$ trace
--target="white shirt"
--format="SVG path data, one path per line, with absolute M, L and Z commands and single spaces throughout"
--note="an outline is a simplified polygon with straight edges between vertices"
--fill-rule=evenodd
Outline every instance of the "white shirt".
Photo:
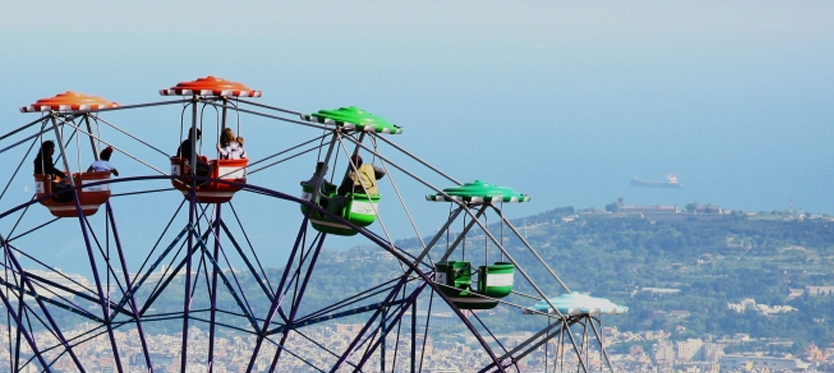
M 115 167 L 108 161 L 103 160 L 99 160 L 94 162 L 89 166 L 96 172 L 107 171 L 109 171 L 115 169 Z
M 242 147 L 240 147 L 239 142 L 233 141 L 226 146 L 219 149 L 220 154 L 222 159 L 242 159 L 246 158 L 246 154 Z

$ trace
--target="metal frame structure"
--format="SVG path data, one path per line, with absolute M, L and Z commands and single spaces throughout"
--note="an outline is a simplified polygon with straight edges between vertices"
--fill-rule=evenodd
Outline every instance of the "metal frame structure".
M 604 354 L 598 319 L 588 315 L 538 314 L 542 326 L 515 347 L 504 346 L 490 327 L 490 316 L 456 308 L 434 281 L 433 262 L 449 256 L 474 233 L 484 237 L 491 248 L 515 263 L 522 277 L 519 288 L 536 294 L 516 293 L 499 304 L 521 314 L 522 303 L 547 299 L 545 292 L 570 291 L 502 213 L 499 224 L 512 234 L 515 248 L 505 248 L 507 240 L 495 236 L 481 219 L 489 211 L 501 212 L 494 204 L 457 203 L 442 228 L 418 248 L 399 248 L 384 228 L 391 222 L 381 219 L 371 227 L 360 227 L 294 194 L 268 187 L 268 182 L 251 175 L 281 167 L 283 161 L 325 153 L 327 161 L 337 151 L 347 155 L 360 150 L 373 154 L 391 174 L 443 194 L 424 174 L 459 185 L 456 180 L 376 132 L 352 130 L 306 120 L 303 113 L 253 102 L 238 96 L 195 92 L 167 101 L 99 109 L 46 110 L 41 117 L 0 137 L 0 155 L 7 166 L 13 158 L 23 156 L 0 195 L 0 241 L 3 253 L 0 293 L 5 321 L 6 354 L 12 371 L 94 371 L 106 365 L 119 373 L 134 371 L 190 371 L 195 365 L 213 373 L 222 355 L 246 362 L 246 371 L 424 371 L 427 341 L 438 331 L 431 324 L 432 311 L 444 309 L 451 313 L 481 354 L 467 358 L 476 371 L 518 371 L 520 360 L 554 340 L 572 345 L 572 361 L 580 371 L 589 372 L 591 338 Z M 224 128 L 229 111 L 318 132 L 310 140 L 249 161 L 247 183 L 191 175 L 173 175 L 161 170 L 163 156 L 149 161 L 135 155 L 141 148 L 167 156 L 153 140 L 140 138 L 103 119 L 110 111 L 147 111 L 166 105 L 181 105 L 183 113 L 191 112 L 191 129 L 200 126 L 205 108 L 217 108 Z M 40 203 L 49 196 L 21 198 L 6 191 L 30 175 L 21 171 L 44 136 L 55 137 L 64 169 L 71 169 L 72 140 L 79 152 L 82 137 L 89 138 L 94 157 L 100 144 L 109 145 L 149 172 L 73 186 L 77 218 L 53 218 Z M 355 291 L 311 303 L 312 290 L 328 277 L 318 270 L 328 234 L 314 230 L 308 222 L 313 211 L 359 231 L 355 239 L 394 266 L 384 270 L 384 280 L 357 284 Z M 298 215 L 299 224 L 295 236 L 274 237 L 289 254 L 282 272 L 265 267 L 261 260 L 277 248 L 254 245 L 252 236 L 269 232 L 250 232 L 244 220 L 251 207 L 244 202 L 200 203 L 197 193 L 208 182 L 239 188 L 236 194 L 250 196 L 258 205 Z M 92 283 L 60 271 L 61 262 L 49 250 L 63 238 L 73 238 L 75 255 L 85 255 Z M 95 217 L 84 215 L 79 196 L 87 188 L 107 187 L 114 192 Z M 342 323 L 354 324 L 347 343 L 330 345 L 320 337 Z M 121 201 L 161 197 L 169 204 L 145 212 L 131 211 Z M 139 224 L 123 222 L 137 213 L 150 214 L 162 227 L 159 231 L 146 232 Z M 189 183 L 191 192 L 173 204 L 169 196 L 180 194 L 171 185 L 173 179 Z M 101 123 L 130 143 L 113 140 L 92 125 Z M 529 271 L 521 266 L 520 256 L 530 256 L 541 268 Z M 453 223 L 461 216 L 470 220 L 461 232 L 453 232 Z M 402 158 L 423 166 L 420 172 L 401 165 Z M 152 245 L 137 246 L 132 239 L 142 233 Z M 392 180 L 392 188 L 409 217 L 405 200 Z M 586 331 L 578 342 L 570 329 L 580 326 Z M 236 346 L 220 345 L 220 336 L 236 339 Z M 418 323 L 418 313 L 427 314 L 425 323 Z M 159 335 L 167 335 L 166 344 L 155 340 Z M 393 208 L 395 201 L 392 197 L 384 209 Z M 299 214 L 299 206 L 305 206 L 307 214 Z

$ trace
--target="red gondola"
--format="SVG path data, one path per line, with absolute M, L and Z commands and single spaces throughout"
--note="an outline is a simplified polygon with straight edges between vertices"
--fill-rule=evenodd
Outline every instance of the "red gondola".
M 208 163 L 212 172 L 207 176 L 213 179 L 218 179 L 223 181 L 207 181 L 202 183 L 198 182 L 196 186 L 196 194 L 197 198 L 200 203 L 221 203 L 228 202 L 233 197 L 234 193 L 243 187 L 240 185 L 234 185 L 226 182 L 231 182 L 243 184 L 246 183 L 246 167 L 248 163 L 248 159 L 238 159 L 230 160 L 220 159 L 218 160 L 212 160 Z M 171 176 L 184 176 L 172 178 L 172 185 L 183 193 L 187 197 L 191 188 L 187 176 L 190 175 L 190 167 L 186 159 L 179 157 L 171 157 Z
M 226 126 L 226 110 L 231 101 L 239 97 L 261 97 L 263 92 L 251 89 L 241 83 L 228 81 L 224 79 L 212 76 L 208 76 L 191 81 L 181 82 L 168 89 L 163 89 L 158 92 L 164 96 L 192 96 L 192 124 L 190 129 L 185 128 L 183 132 L 194 131 L 199 135 L 200 131 L 197 127 L 198 117 L 196 105 L 201 101 L 207 102 L 218 101 L 222 102 L 222 118 L 218 125 L 218 133 Z M 246 184 L 246 169 L 249 159 L 217 159 L 208 161 L 205 157 L 201 157 L 204 163 L 209 164 L 210 172 L 205 176 L 213 180 L 196 182 L 195 192 L 198 203 L 222 203 L 230 201 L 236 191 L 241 189 L 243 185 L 233 185 L 228 182 Z M 187 199 L 191 189 L 191 169 L 188 159 L 178 156 L 170 157 L 172 182 L 173 187 L 181 191 Z M 194 138 L 193 146 L 196 151 L 198 138 Z

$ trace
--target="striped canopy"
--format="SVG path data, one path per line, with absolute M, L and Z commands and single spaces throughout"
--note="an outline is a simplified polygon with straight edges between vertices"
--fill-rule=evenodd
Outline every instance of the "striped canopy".
M 615 304 L 608 299 L 592 297 L 586 294 L 574 293 L 567 293 L 554 298 L 549 299 L 560 313 L 566 315 L 589 315 L 612 314 L 626 314 L 629 308 Z M 523 312 L 530 314 L 535 313 L 531 311 L 542 313 L 555 313 L 545 301 L 541 301 Z
M 302 116 L 304 120 L 312 121 L 344 128 L 345 129 L 369 132 L 392 134 L 402 134 L 403 128 L 393 124 L 381 117 L 367 112 L 353 106 L 330 110 L 321 110 L 316 113 Z
M 503 187 L 479 180 L 473 182 L 464 184 L 460 186 L 445 188 L 442 193 L 430 195 L 426 195 L 426 200 L 433 201 L 448 202 L 452 201 L 476 203 L 520 202 L 526 202 L 530 201 L 531 196 L 526 194 L 521 194 L 508 187 Z
M 31 105 L 19 108 L 21 112 L 33 112 L 54 111 L 59 112 L 82 111 L 94 111 L 107 108 L 121 107 L 122 104 L 110 101 L 98 96 L 92 96 L 77 92 L 68 91 L 52 97 L 40 99 Z
M 175 86 L 168 89 L 163 89 L 159 90 L 160 95 L 167 96 L 190 96 L 194 95 L 198 96 L 209 97 L 213 96 L 220 97 L 262 97 L 262 91 L 253 90 L 241 83 L 233 82 L 220 78 L 212 76 L 208 76 L 193 81 L 181 82 Z

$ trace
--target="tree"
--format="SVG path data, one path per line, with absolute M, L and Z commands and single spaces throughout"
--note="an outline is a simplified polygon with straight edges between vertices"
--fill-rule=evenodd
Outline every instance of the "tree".
M 698 206 L 698 204 L 696 203 L 690 203 L 685 206 L 686 211 L 691 212 L 689 213 L 694 213 Z

